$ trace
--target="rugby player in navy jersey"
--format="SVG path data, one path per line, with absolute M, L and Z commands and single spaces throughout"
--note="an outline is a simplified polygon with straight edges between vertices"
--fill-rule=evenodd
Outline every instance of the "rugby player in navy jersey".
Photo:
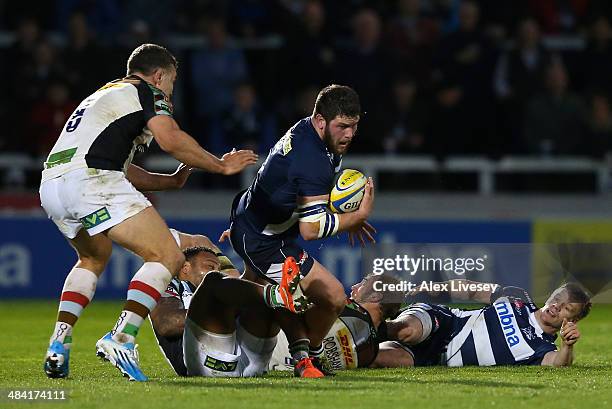
M 538 308 L 525 290 L 515 287 L 507 287 L 493 291 L 453 291 L 453 296 L 460 300 L 470 300 L 490 304 L 484 308 L 473 310 L 452 309 L 442 305 L 421 303 L 412 304 L 395 319 L 387 323 L 388 339 L 395 340 L 382 343 L 373 367 L 396 367 L 441 365 L 454 366 L 477 365 L 481 366 L 504 365 L 525 365 L 570 366 L 573 361 L 573 346 L 581 336 L 576 323 L 588 315 L 591 305 L 589 295 L 576 283 L 566 283 L 552 293 L 542 308 Z M 560 349 L 554 345 L 558 333 L 561 339 Z
M 312 115 L 297 122 L 272 148 L 250 187 L 236 197 L 232 206 L 230 240 L 234 249 L 245 262 L 245 277 L 258 282 L 278 282 L 281 276 L 281 266 L 286 258 L 292 256 L 299 262 L 302 278 L 301 285 L 307 297 L 314 305 L 303 317 L 275 312 L 275 318 L 289 338 L 291 354 L 297 363 L 294 375 L 304 377 L 322 377 L 323 373 L 313 365 L 311 358 L 325 370 L 322 340 L 344 308 L 346 296 L 342 284 L 323 266 L 307 254 L 297 241 L 299 235 L 306 240 L 322 239 L 347 231 L 352 244 L 358 240 L 363 246 L 368 241 L 373 242 L 374 229 L 367 221 L 373 206 L 373 180 L 368 179 L 359 209 L 352 213 L 334 214 L 328 208 L 329 194 L 333 186 L 335 174 L 340 171 L 342 157 L 347 151 L 356 133 L 361 113 L 359 97 L 349 86 L 331 85 L 321 90 L 316 100 Z M 279 328 L 270 328 L 270 336 L 275 335 Z M 253 312 L 253 319 L 263 312 Z

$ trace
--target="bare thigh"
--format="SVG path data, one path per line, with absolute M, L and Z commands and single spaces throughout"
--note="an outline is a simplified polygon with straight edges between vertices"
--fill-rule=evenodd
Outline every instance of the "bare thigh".
M 275 318 L 280 313 L 263 306 L 261 307 L 250 307 L 247 309 L 242 309 L 240 312 L 240 318 L 241 326 L 246 329 L 249 333 L 262 338 L 267 338 L 272 337 L 278 334 L 280 328 Z M 269 282 L 265 280 L 252 271 L 246 264 L 245 266 L 245 270 L 241 277 L 243 279 L 251 281 L 261 285 L 269 284 Z
M 314 264 L 310 271 L 300 283 L 304 292 L 311 302 L 325 309 L 342 311 L 345 303 L 346 297 L 343 286 L 337 278 L 322 265 L 318 261 L 314 260 Z
M 110 228 L 106 233 L 109 238 L 116 243 L 140 256 L 146 262 L 161 262 L 173 275 L 177 273 L 184 263 L 184 257 L 165 222 L 153 207 L 148 207 L 137 214 Z

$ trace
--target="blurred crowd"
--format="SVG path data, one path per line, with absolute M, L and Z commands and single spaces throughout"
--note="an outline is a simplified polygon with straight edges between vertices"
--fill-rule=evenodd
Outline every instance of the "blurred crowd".
M 144 42 L 155 42 L 169 47 L 179 59 L 179 77 L 173 98 L 178 122 L 212 152 L 220 152 L 244 146 L 264 153 L 294 121 L 310 114 L 316 93 L 323 86 L 334 82 L 353 86 L 361 96 L 364 115 L 351 152 L 384 154 L 483 155 L 495 158 L 508 154 L 603 156 L 612 146 L 612 28 L 612 1 L 606 0 L 233 0 L 49 0 L 42 2 L 0 0 L 1 61 L 4 94 L 0 101 L 0 120 L 6 125 L 0 135 L 0 151 L 24 152 L 37 157 L 49 152 L 66 119 L 80 101 L 104 83 L 124 75 L 126 59 L 133 48 Z

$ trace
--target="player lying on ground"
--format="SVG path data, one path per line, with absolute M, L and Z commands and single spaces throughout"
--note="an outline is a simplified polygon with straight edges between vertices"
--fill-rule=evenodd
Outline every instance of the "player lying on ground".
M 275 284 L 259 285 L 250 281 L 233 278 L 219 272 L 220 263 L 214 251 L 205 247 L 193 247 L 185 250 L 186 261 L 177 278 L 173 279 L 162 298 L 150 316 L 154 331 L 162 351 L 177 374 L 187 376 L 232 377 L 248 377 L 261 375 L 266 371 L 276 342 L 276 337 L 264 337 L 269 328 L 261 328 L 258 321 L 243 320 L 240 313 L 248 308 L 285 308 L 295 313 L 306 308 L 306 298 L 301 295 L 299 270 L 293 258 L 284 263 L 280 285 Z
M 542 308 L 538 308 L 524 289 L 508 287 L 494 291 L 453 292 L 453 297 L 490 304 L 483 308 L 474 310 L 452 309 L 442 305 L 421 303 L 411 305 L 395 319 L 387 323 L 388 337 L 398 342 L 388 341 L 381 344 L 379 353 L 373 367 L 399 367 L 441 365 L 453 366 L 476 365 L 484 366 L 499 365 L 534 365 L 567 366 L 573 363 L 573 347 L 580 337 L 576 323 L 588 315 L 591 307 L 589 296 L 577 283 L 567 283 L 555 290 Z M 557 333 L 561 338 L 561 347 L 557 350 L 555 343 Z
M 145 381 L 146 377 L 140 369 L 134 349 L 136 336 L 144 319 L 155 306 L 160 296 L 184 262 L 184 257 L 174 241 L 164 221 L 141 191 L 158 190 L 180 187 L 188 176 L 191 167 L 227 175 L 237 173 L 258 159 L 252 151 L 231 152 L 219 159 L 205 150 L 190 136 L 181 130 L 172 116 L 173 110 L 170 100 L 177 74 L 177 61 L 167 49 L 153 44 L 144 44 L 133 51 L 127 62 L 127 76 L 107 84 L 81 102 L 67 122 L 45 163 L 40 188 L 40 197 L 43 208 L 77 252 L 78 260 L 65 280 L 56 323 L 45 358 L 44 371 L 48 377 L 65 378 L 69 371 L 69 356 L 73 328 L 82 312 L 94 296 L 97 281 L 109 260 L 114 242 L 140 256 L 145 261 L 129 283 L 126 303 L 114 327 L 96 343 L 98 355 L 109 361 L 131 380 Z M 172 176 L 151 174 L 131 164 L 134 154 L 146 149 L 154 138 L 162 149 L 187 166 Z
M 236 197 L 232 206 L 230 237 L 232 246 L 245 262 L 245 278 L 261 283 L 276 282 L 280 279 L 280 269 L 286 257 L 293 256 L 300 264 L 304 293 L 315 306 L 300 317 L 280 311 L 276 313 L 273 321 L 279 323 L 289 338 L 291 354 L 297 362 L 295 376 L 320 377 L 324 374 L 312 365 L 311 358 L 323 358 L 323 339 L 344 307 L 346 296 L 342 285 L 331 272 L 307 254 L 297 241 L 299 235 L 306 240 L 322 239 L 348 231 L 350 240 L 373 241 L 374 228 L 367 223 L 373 204 L 373 182 L 369 178 L 359 210 L 352 213 L 339 214 L 331 213 L 327 207 L 335 173 L 340 172 L 342 155 L 346 153 L 356 133 L 361 114 L 359 96 L 348 86 L 331 85 L 321 90 L 316 100 L 312 115 L 297 122 L 272 148 L 249 189 Z M 270 328 L 270 338 L 278 333 L 278 326 Z
M 387 275 L 371 275 L 367 276 L 360 282 L 352 286 L 351 296 L 345 300 L 345 307 L 323 340 L 323 347 L 326 358 L 333 370 L 341 370 L 368 367 L 373 363 L 378 353 L 380 343 L 387 340 L 386 319 L 397 316 L 401 303 L 396 293 L 387 293 L 375 290 L 373 284 L 377 281 L 389 284 L 398 284 L 398 280 Z M 295 363 L 290 354 L 287 338 L 284 332 L 280 332 L 270 365 L 271 370 L 293 370 Z

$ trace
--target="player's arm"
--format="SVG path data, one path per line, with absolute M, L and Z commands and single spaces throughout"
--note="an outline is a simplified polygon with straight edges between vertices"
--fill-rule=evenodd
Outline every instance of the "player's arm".
M 256 163 L 258 156 L 250 150 L 233 151 L 223 155 L 221 159 L 202 148 L 195 139 L 181 129 L 173 118 L 168 115 L 157 115 L 148 120 L 147 125 L 161 149 L 168 153 L 176 159 L 190 167 L 197 168 L 213 173 L 219 173 L 225 175 L 229 175 L 237 173 L 241 171 L 247 166 Z
M 162 336 L 171 338 L 174 337 L 182 336 L 184 329 L 187 310 L 183 308 L 179 299 L 174 297 L 161 297 L 158 302 L 155 308 L 151 311 L 150 316 L 153 327 L 158 334 Z
M 547 352 L 542 359 L 541 365 L 558 367 L 569 366 L 573 363 L 574 355 L 573 345 L 577 342 L 581 335 L 577 327 L 575 322 L 569 322 L 565 319 L 560 330 L 561 344 L 560 350 Z
M 372 368 L 387 368 L 410 367 L 414 366 L 414 360 L 411 354 L 404 348 L 398 345 L 396 342 L 387 341 L 379 344 L 379 351 L 375 359 L 370 366 Z
M 372 179 L 370 177 L 366 183 L 364 195 L 360 207 L 355 212 L 339 214 L 331 212 L 328 207 L 329 195 L 298 197 L 299 230 L 302 237 L 306 240 L 316 240 L 332 236 L 345 231 L 352 232 L 359 230 L 371 242 L 375 241 L 372 235 L 376 231 L 367 221 L 372 209 L 374 196 Z M 361 243 L 365 245 L 365 242 L 360 234 Z
M 171 228 L 170 230 L 180 249 L 184 251 L 185 249 L 193 247 L 204 247 L 212 249 L 215 253 L 220 263 L 219 271 L 229 276 L 238 278 L 240 277 L 240 273 L 235 267 L 229 258 L 205 235 L 189 234 Z
M 130 164 L 127 171 L 127 178 L 135 188 L 141 191 L 158 191 L 178 189 L 183 187 L 192 170 L 191 168 L 183 164 L 181 164 L 173 174 L 162 174 L 149 172 L 146 170 L 134 164 Z

